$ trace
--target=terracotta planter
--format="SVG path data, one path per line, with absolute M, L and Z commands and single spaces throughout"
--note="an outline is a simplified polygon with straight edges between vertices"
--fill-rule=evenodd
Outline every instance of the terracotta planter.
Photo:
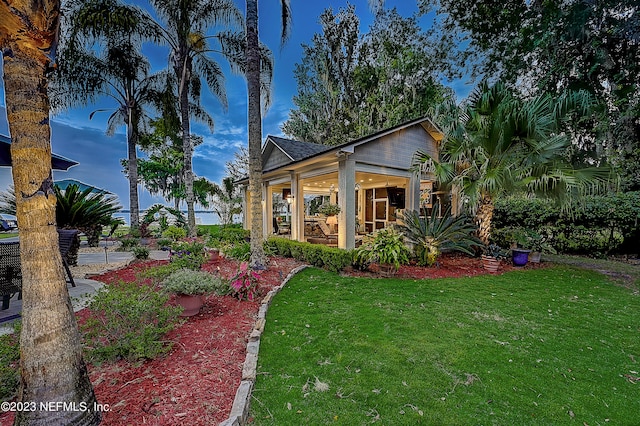
M 203 300 L 201 295 L 192 295 L 178 294 L 176 298 L 176 302 L 183 308 L 183 312 L 181 314 L 182 317 L 187 317 L 197 315 L 203 305 Z
M 484 269 L 490 272 L 497 272 L 499 268 L 500 264 L 500 260 L 497 258 L 489 256 L 483 255 L 481 257 Z
M 518 266 L 521 267 L 526 265 L 528 261 L 529 254 L 531 251 L 526 249 L 522 249 L 516 248 L 512 250 L 512 259 L 514 266 Z

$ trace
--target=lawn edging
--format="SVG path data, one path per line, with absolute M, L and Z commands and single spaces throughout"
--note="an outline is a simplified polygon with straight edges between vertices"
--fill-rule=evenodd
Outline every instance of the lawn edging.
M 311 266 L 309 265 L 301 265 L 290 271 L 290 272 L 280 285 L 271 289 L 262 300 L 254 327 L 248 339 L 246 356 L 242 371 L 242 378 L 239 386 L 237 390 L 229 417 L 218 425 L 221 426 L 240 426 L 246 424 L 249 412 L 251 395 L 256 378 L 258 354 L 259 350 L 261 336 L 263 332 L 266 321 L 266 314 L 269 307 L 274 296 L 279 293 L 289 280 L 299 272 Z

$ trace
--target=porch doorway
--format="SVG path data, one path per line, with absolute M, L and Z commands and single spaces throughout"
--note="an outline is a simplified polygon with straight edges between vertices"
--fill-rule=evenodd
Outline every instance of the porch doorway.
M 369 233 L 385 228 L 391 222 L 396 222 L 396 207 L 389 205 L 388 191 L 386 187 L 381 188 L 371 188 L 365 190 L 364 211 L 364 232 Z

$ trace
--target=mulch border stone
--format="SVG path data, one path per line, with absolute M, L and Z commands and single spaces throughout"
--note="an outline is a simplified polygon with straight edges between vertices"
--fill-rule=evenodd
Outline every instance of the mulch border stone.
M 287 276 L 280 285 L 275 287 L 269 291 L 262 301 L 260 306 L 255 324 L 248 340 L 246 358 L 243 366 L 241 382 L 236 392 L 229 418 L 220 423 L 219 426 L 238 426 L 245 425 L 247 421 L 249 413 L 251 396 L 256 377 L 258 355 L 261 335 L 264 329 L 266 318 L 266 314 L 273 298 L 286 284 L 295 274 L 310 266 L 311 265 L 302 265 L 293 269 Z

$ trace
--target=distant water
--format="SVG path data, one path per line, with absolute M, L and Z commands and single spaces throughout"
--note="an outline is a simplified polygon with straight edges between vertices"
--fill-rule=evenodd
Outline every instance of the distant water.
M 217 214 L 213 212 L 205 211 L 196 211 L 195 215 L 197 224 L 208 225 L 212 225 L 219 224 L 219 218 Z M 124 219 L 126 226 L 129 226 L 130 213 L 127 211 L 123 211 L 113 216 Z M 186 220 L 187 215 L 187 211 L 183 211 L 184 216 Z M 234 221 L 236 223 L 240 220 L 237 216 Z M 141 217 L 145 214 L 142 211 L 140 215 Z

